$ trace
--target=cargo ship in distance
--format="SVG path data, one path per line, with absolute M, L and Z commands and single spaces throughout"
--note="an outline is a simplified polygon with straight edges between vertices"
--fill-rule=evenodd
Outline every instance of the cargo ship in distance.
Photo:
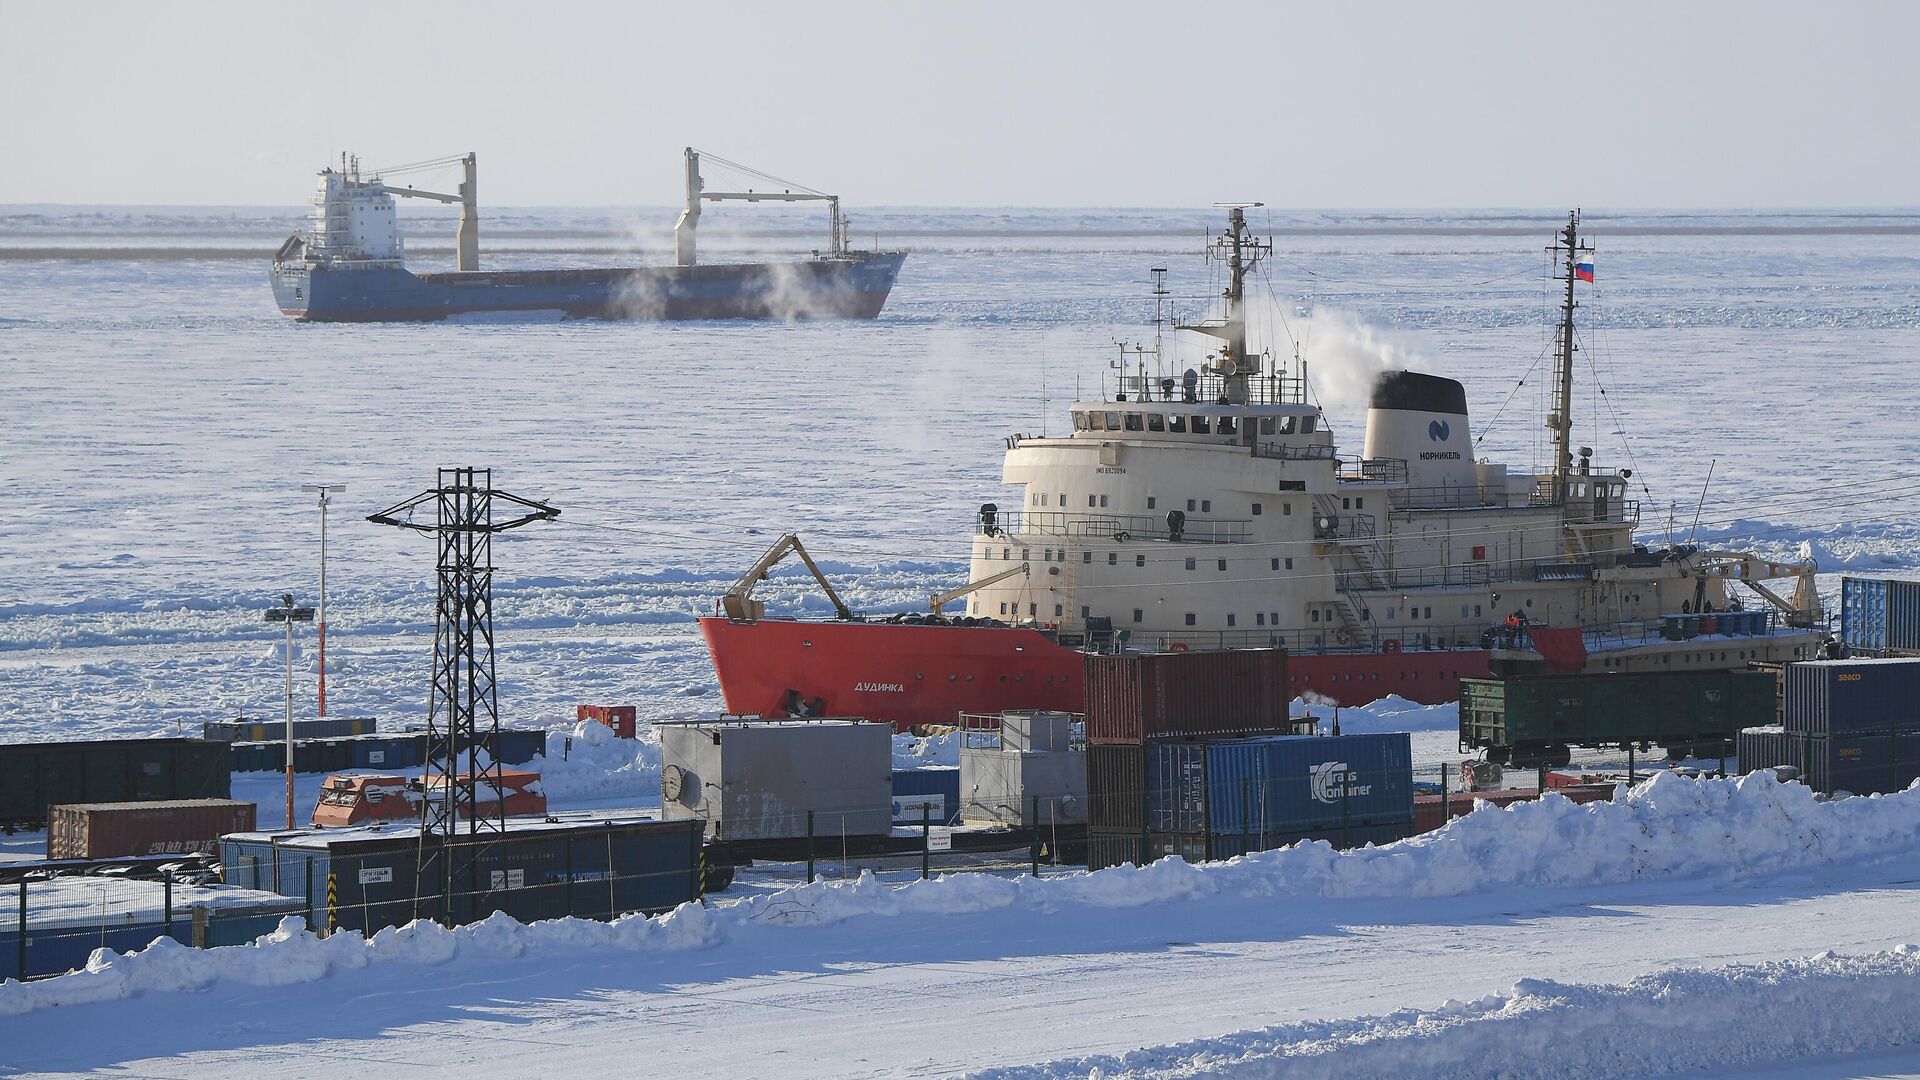
M 387 175 L 459 165 L 464 178 L 456 194 L 391 185 L 378 173 L 362 178 L 357 160 L 344 155 L 339 169 L 322 169 L 307 229 L 291 236 L 273 258 L 270 277 L 278 306 L 284 314 L 310 322 L 436 321 L 466 315 L 652 320 L 877 318 L 907 256 L 904 251 L 853 252 L 839 197 L 785 182 L 720 158 L 714 160 L 782 186 L 776 190 L 706 191 L 700 175 L 701 153 L 686 148 L 686 201 L 675 228 L 675 265 L 625 268 L 479 270 L 476 155 L 470 154 L 386 170 Z M 830 229 L 828 250 L 793 262 L 700 265 L 696 257 L 696 231 L 703 201 L 826 202 Z M 416 272 L 406 268 L 404 243 L 394 198 L 411 197 L 460 205 L 455 272 Z
M 1294 694 L 1349 707 L 1392 695 L 1431 705 L 1457 700 L 1459 678 L 1544 672 L 1710 670 L 1812 657 L 1825 636 L 1812 563 L 1774 563 L 1749 553 L 1634 543 L 1641 507 L 1630 495 L 1631 470 L 1603 468 L 1571 441 L 1577 281 L 1592 279 L 1576 211 L 1553 245 L 1564 291 L 1549 415 L 1553 460 L 1545 471 L 1521 472 L 1475 456 L 1463 384 L 1425 372 L 1386 371 L 1373 383 L 1361 454 L 1343 456 L 1320 408 L 1309 402 L 1305 363 L 1248 347 L 1244 278 L 1272 248 L 1248 234 L 1244 205 L 1229 206 L 1227 227 L 1209 250 L 1225 264 L 1227 284 L 1216 316 L 1174 328 L 1209 338 L 1205 363 L 1180 370 L 1153 348 L 1128 351 L 1108 395 L 1071 404 L 1071 434 L 1008 436 L 1002 479 L 1017 490 L 1018 510 L 985 504 L 974 515 L 969 583 L 935 596 L 923 613 L 857 617 L 814 569 L 838 612 L 834 620 L 767 617 L 752 588 L 799 541 L 785 536 L 700 622 L 728 709 L 740 713 L 858 715 L 906 726 L 952 724 L 960 712 L 1083 708 L 1083 651 L 1286 647 Z M 956 618 L 942 608 L 959 599 L 967 606 Z

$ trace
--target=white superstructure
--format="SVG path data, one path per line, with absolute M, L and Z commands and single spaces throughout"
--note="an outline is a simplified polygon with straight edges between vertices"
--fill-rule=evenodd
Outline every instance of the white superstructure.
M 1231 275 L 1223 318 L 1187 327 L 1221 340 L 1203 368 L 1149 372 L 1150 354 L 1135 353 L 1110 399 L 1072 403 L 1072 433 L 1060 437 L 1010 436 L 1001 479 L 1018 491 L 1019 507 L 982 506 L 972 545 L 970 578 L 978 583 L 1023 562 L 1033 569 L 974 590 L 966 615 L 1056 627 L 1064 641 L 1125 631 L 1137 645 L 1204 647 L 1275 644 L 1302 651 L 1492 648 L 1510 614 L 1535 627 L 1579 628 L 1625 647 L 1608 666 L 1628 668 L 1637 644 L 1659 641 L 1663 615 L 1726 610 L 1737 602 L 1771 604 L 1787 626 L 1812 627 L 1819 620 L 1810 567 L 1772 565 L 1749 556 L 1682 548 L 1652 553 L 1632 543 L 1641 510 L 1628 491 L 1630 472 L 1597 468 L 1584 446 L 1549 473 L 1518 472 L 1474 456 L 1464 389 L 1452 379 L 1408 371 L 1385 372 L 1375 384 L 1361 453 L 1343 456 L 1320 410 L 1306 401 L 1303 376 L 1247 349 L 1240 278 L 1269 248 L 1252 240 L 1237 206 L 1218 245 Z M 1811 632 L 1745 642 L 1724 660 L 1791 658 L 1818 640 Z M 1775 576 L 1796 579 L 1791 600 L 1759 583 Z M 1734 597 L 1727 580 L 1746 579 L 1758 587 Z

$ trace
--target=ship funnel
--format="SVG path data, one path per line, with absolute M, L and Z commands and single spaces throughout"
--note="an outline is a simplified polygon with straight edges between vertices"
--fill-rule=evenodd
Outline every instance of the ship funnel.
M 1408 505 L 1433 507 L 1476 504 L 1479 500 L 1478 482 L 1471 450 L 1469 421 L 1464 388 L 1455 380 L 1409 371 L 1381 372 L 1374 384 L 1366 425 L 1364 456 L 1369 459 L 1398 459 L 1406 461 L 1409 489 Z

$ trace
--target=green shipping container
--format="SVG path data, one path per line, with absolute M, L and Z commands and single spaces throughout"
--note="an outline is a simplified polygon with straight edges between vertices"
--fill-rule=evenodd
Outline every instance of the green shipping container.
M 1776 710 L 1776 680 L 1770 672 L 1711 671 L 1707 672 L 1537 676 L 1461 681 L 1459 732 L 1462 751 L 1486 749 L 1495 752 L 1569 746 L 1623 747 L 1629 744 L 1655 744 L 1671 748 L 1702 748 L 1733 739 L 1740 729 L 1772 723 Z

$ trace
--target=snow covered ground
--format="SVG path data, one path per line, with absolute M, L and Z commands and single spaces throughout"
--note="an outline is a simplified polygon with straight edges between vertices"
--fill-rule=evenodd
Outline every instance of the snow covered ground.
M 940 1075 L 977 1070 L 1043 1076 L 1144 1074 L 1353 1076 L 1642 1074 L 1737 1069 L 1758 1061 L 1898 1048 L 1920 1042 L 1920 963 L 1909 941 L 1920 904 L 1910 872 L 1920 793 L 1826 803 L 1768 777 L 1698 782 L 1663 774 L 1618 803 L 1576 807 L 1560 799 L 1471 815 L 1437 834 L 1381 849 L 1337 854 L 1318 844 L 1197 869 L 1177 862 L 1036 880 L 961 875 L 897 888 L 867 881 L 796 888 L 649 920 L 521 926 L 502 919 L 452 932 L 429 926 L 318 941 L 292 924 L 256 947 L 199 952 L 166 945 L 126 959 L 100 955 L 88 973 L 0 990 L 0 1020 L 27 1075 L 107 1069 L 207 1076 L 309 1075 L 319 1067 L 390 1076 L 431 1064 L 478 1074 L 503 1053 L 530 1055 L 544 1068 L 599 1073 L 625 1062 L 742 1076 Z
M 502 717 L 513 726 L 570 729 L 575 703 L 634 703 L 647 720 L 718 711 L 719 693 L 692 622 L 779 531 L 798 529 L 856 608 L 908 608 L 959 579 L 971 508 L 997 498 L 1002 435 L 1061 426 L 1066 400 L 1102 377 L 1115 340 L 1152 340 L 1145 268 L 1165 264 L 1185 315 L 1218 288 L 1191 252 L 1212 211 L 879 211 L 861 223 L 915 247 L 886 315 L 872 324 L 297 326 L 271 310 L 264 259 L 299 212 L 0 210 L 0 733 L 12 740 L 193 732 L 203 720 L 277 715 L 284 658 L 258 612 L 285 590 L 313 594 L 317 515 L 300 482 L 348 482 L 331 534 L 329 712 L 419 722 L 431 648 L 430 547 L 362 518 L 430 484 L 435 464 L 494 465 L 500 486 L 560 504 L 562 520 L 501 539 L 496 595 Z M 1519 1056 L 1468 1060 L 1457 1073 L 1508 1072 L 1672 1072 L 1827 1076 L 1920 1070 L 1920 1055 L 1886 1045 L 1912 1023 L 1917 821 L 1885 808 L 1917 797 L 1797 808 L 1763 800 L 1733 823 L 1710 786 L 1664 777 L 1635 807 L 1475 815 L 1439 841 L 1349 856 L 1294 851 L 1200 872 L 1172 866 L 1034 882 L 982 875 L 896 889 L 879 882 L 745 890 L 739 903 L 650 923 L 394 935 L 370 945 L 289 937 L 234 973 L 224 955 L 163 950 L 74 980 L 0 989 L 0 1074 L 280 1075 L 496 1072 L 504 1054 L 550 1071 L 691 1070 L 728 1075 L 1207 1073 L 1391 1076 L 1475 1044 Z M 1920 408 L 1920 213 L 1590 213 L 1601 262 L 1576 432 L 1608 464 L 1634 467 L 1648 535 L 1680 534 L 1820 562 L 1829 593 L 1838 574 L 1920 571 L 1919 478 L 1903 440 Z M 1542 455 L 1537 392 L 1548 311 L 1539 249 L 1560 221 L 1546 212 L 1275 214 L 1279 243 L 1258 325 L 1284 354 L 1301 344 L 1344 446 L 1359 442 L 1362 378 L 1387 353 L 1464 380 L 1488 456 L 1526 466 Z M 514 264 L 659 257 L 659 236 L 625 215 L 500 210 L 488 233 Z M 658 795 L 658 744 L 582 739 L 543 769 L 559 806 L 644 807 Z M 1412 730 L 1423 770 L 1455 756 L 1451 710 L 1387 702 L 1341 713 L 1345 730 Z M 797 571 L 762 587 L 775 610 L 824 610 Z M 951 744 L 897 744 L 896 764 L 952 760 Z M 274 822 L 277 777 L 240 782 Z M 135 259 L 71 258 L 79 248 L 161 248 Z M 74 985 L 101 1001 L 35 1008 Z M 1607 1029 L 1668 1032 L 1599 1045 Z M 413 249 L 433 256 L 437 217 Z

